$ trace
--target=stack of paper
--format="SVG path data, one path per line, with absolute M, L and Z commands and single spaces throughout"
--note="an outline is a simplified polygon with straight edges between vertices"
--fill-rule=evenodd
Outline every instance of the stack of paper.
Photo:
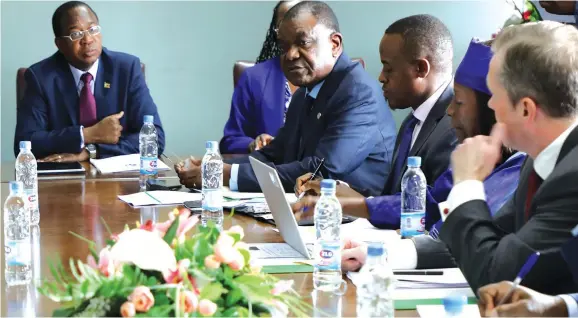
M 133 207 L 152 206 L 181 205 L 186 201 L 196 201 L 202 199 L 202 193 L 195 193 L 175 191 L 147 191 L 128 195 L 119 195 L 118 198 Z
M 132 154 L 130 155 L 125 155 L 112 157 L 104 159 L 90 159 L 91 164 L 102 174 L 116 173 L 121 172 L 136 172 L 140 170 L 140 154 Z M 164 162 L 159 159 L 157 162 L 157 170 L 162 171 L 171 170 Z
M 436 289 L 441 288 L 445 289 L 464 288 L 469 288 L 469 285 L 459 268 L 438 269 L 443 272 L 443 275 L 395 275 L 396 281 L 396 289 Z M 347 275 L 355 285 L 359 279 L 359 272 L 348 272 Z

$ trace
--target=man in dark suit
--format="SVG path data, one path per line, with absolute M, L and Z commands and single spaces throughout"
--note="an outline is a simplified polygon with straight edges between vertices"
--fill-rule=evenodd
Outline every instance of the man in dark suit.
M 387 28 L 380 44 L 380 57 L 383 67 L 379 79 L 383 84 L 383 93 L 392 109 L 413 109 L 403 122 L 398 133 L 393 159 L 393 165 L 382 194 L 389 195 L 401 192 L 401 179 L 407 168 L 407 156 L 419 156 L 423 159 L 421 169 L 430 185 L 448 168 L 450 154 L 458 142 L 450 119 L 446 114 L 446 110 L 453 97 L 452 75 L 453 45 L 450 32 L 442 21 L 430 15 L 423 14 L 406 17 L 395 22 Z M 379 199 L 368 203 L 370 208 L 379 208 Z
M 286 191 L 292 192 L 297 177 L 315 170 L 323 157 L 326 161 L 319 172 L 323 177 L 343 180 L 353 187 L 370 195 L 381 194 L 389 170 L 395 135 L 395 124 L 376 80 L 371 79 L 360 64 L 351 62 L 349 57 L 343 52 L 342 40 L 337 19 L 329 6 L 323 2 L 305 1 L 297 4 L 287 12 L 279 28 L 279 40 L 283 53 L 281 57 L 284 73 L 289 81 L 300 88 L 294 95 L 287 113 L 286 122 L 277 135 L 266 147 L 252 153 L 251 156 L 275 166 Z M 244 191 L 261 191 L 247 156 L 224 165 L 223 182 L 233 190 Z M 176 169 L 183 184 L 189 187 L 201 187 L 200 160 L 193 160 L 189 170 L 178 164 Z
M 159 156 L 164 148 L 164 133 L 156 106 L 151 97 L 144 78 L 138 58 L 127 54 L 110 51 L 102 47 L 101 27 L 96 13 L 85 3 L 77 1 L 63 3 L 55 12 L 52 19 L 55 41 L 58 51 L 50 57 L 31 66 L 25 73 L 27 87 L 20 107 L 17 111 L 17 122 L 14 143 L 15 155 L 19 152 L 18 146 L 20 141 L 28 140 L 32 142 L 32 151 L 39 160 L 60 162 L 83 161 L 92 158 L 102 158 L 139 152 L 139 134 L 145 115 L 153 115 L 158 135 Z
M 570 230 L 578 221 L 578 164 L 578 76 L 578 30 L 572 26 L 549 21 L 510 26 L 499 33 L 492 47 L 494 55 L 491 60 L 487 81 L 492 97 L 488 104 L 494 111 L 498 122 L 490 136 L 478 136 L 467 139 L 453 151 L 451 162 L 454 184 L 447 201 L 439 204 L 443 222 L 439 237 L 448 247 L 473 290 L 487 284 L 514 279 L 530 255 L 538 250 L 542 255 L 523 281 L 524 285 L 540 292 L 553 294 L 574 292 L 578 289 L 560 252 L 561 245 L 571 237 Z M 485 200 L 483 181 L 493 169 L 501 154 L 502 145 L 527 153 L 528 158 L 521 171 L 519 185 L 512 198 L 492 217 Z

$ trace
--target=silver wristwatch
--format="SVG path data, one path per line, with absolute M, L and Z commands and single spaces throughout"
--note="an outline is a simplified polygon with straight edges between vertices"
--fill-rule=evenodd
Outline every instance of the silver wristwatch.
M 85 147 L 89 154 L 89 158 L 92 159 L 96 159 L 97 155 L 97 153 L 96 146 L 93 144 L 89 144 Z

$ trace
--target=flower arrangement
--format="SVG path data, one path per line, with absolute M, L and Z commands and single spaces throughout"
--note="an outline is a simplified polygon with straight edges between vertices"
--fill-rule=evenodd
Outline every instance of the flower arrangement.
M 169 213 L 169 220 L 163 223 L 154 224 L 150 221 L 131 229 L 126 225 L 124 232 L 114 236 L 106 226 L 111 236 L 106 246 L 97 254 L 95 243 L 72 233 L 89 244 L 90 254 L 85 262 L 69 259 L 70 275 L 60 261 L 51 266 L 52 279 L 43 281 L 38 288 L 39 292 L 57 302 L 62 303 L 63 307 L 54 311 L 53 316 L 187 317 L 213 316 L 217 317 L 278 316 L 288 316 L 290 307 L 294 316 L 307 316 L 312 307 L 301 300 L 300 295 L 292 289 L 292 281 L 283 281 L 261 272 L 261 268 L 251 265 L 250 254 L 245 243 L 241 241 L 244 235 L 243 229 L 237 225 L 224 232 L 212 224 L 196 227 L 200 217 L 191 215 L 188 209 L 175 209 Z M 197 232 L 186 237 L 195 228 Z

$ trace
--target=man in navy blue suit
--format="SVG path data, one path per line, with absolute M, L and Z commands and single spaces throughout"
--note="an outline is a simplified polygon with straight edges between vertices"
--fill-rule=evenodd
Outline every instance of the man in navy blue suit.
M 338 22 L 332 9 L 326 3 L 315 1 L 305 1 L 297 4 L 287 12 L 278 30 L 278 37 L 282 51 L 281 60 L 284 73 L 291 83 L 302 88 L 295 92 L 288 110 L 285 124 L 279 131 L 275 139 L 265 147 L 252 153 L 254 157 L 275 167 L 287 192 L 293 192 L 296 178 L 306 173 L 314 171 L 321 161 L 326 159 L 319 173 L 322 177 L 342 180 L 360 192 L 369 195 L 381 194 L 388 175 L 396 134 L 393 118 L 376 80 L 370 77 L 359 63 L 352 62 L 343 51 L 342 36 L 339 32 Z M 223 182 L 233 190 L 248 192 L 261 192 L 261 190 L 246 156 L 224 165 Z M 181 182 L 188 187 L 201 187 L 200 160 L 193 160 L 188 170 L 181 164 L 176 166 Z
M 15 155 L 19 152 L 18 146 L 20 141 L 28 140 L 32 142 L 32 151 L 37 158 L 43 161 L 70 162 L 87 160 L 91 158 L 102 158 L 139 152 L 139 134 L 145 115 L 153 115 L 158 135 L 159 156 L 164 148 L 164 133 L 157 110 L 145 82 L 139 59 L 127 54 L 110 51 L 102 47 L 102 36 L 98 18 L 90 6 L 80 1 L 71 1 L 63 4 L 56 10 L 52 18 L 52 26 L 58 51 L 50 57 L 31 66 L 25 73 L 27 87 L 20 107 L 17 112 L 17 122 L 14 143 Z

